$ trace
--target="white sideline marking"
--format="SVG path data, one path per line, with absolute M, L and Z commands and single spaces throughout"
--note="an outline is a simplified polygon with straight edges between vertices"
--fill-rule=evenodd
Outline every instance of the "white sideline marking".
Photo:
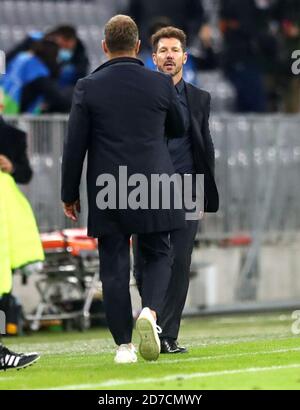
M 3 376 L 5 377 L 0 377 L 0 382 L 9 380 L 13 380 L 17 378 L 16 377 L 12 377 L 8 376 L 10 377 Z
M 165 364 L 163 363 L 169 364 L 174 363 L 189 362 L 207 360 L 213 360 L 230 358 L 248 356 L 254 356 L 259 355 L 283 353 L 294 352 L 300 351 L 300 347 L 298 348 L 294 348 L 282 349 L 265 351 L 249 352 L 238 353 L 228 354 L 208 356 L 189 358 L 182 359 L 166 360 L 157 361 L 153 362 L 149 362 L 149 364 L 155 365 L 160 364 Z
M 283 314 L 279 314 L 281 315 L 260 316 L 262 317 L 257 316 L 239 317 L 227 317 L 213 318 L 211 319 L 211 323 L 218 324 L 218 323 L 225 324 L 232 324 L 255 323 L 259 324 L 264 323 L 270 323 L 287 322 L 291 322 L 291 315 Z
M 300 368 L 300 364 L 292 364 L 288 365 L 263 367 L 256 367 L 241 369 L 237 369 L 220 371 L 208 372 L 204 372 L 189 374 L 175 374 L 162 377 L 154 378 L 133 379 L 121 380 L 113 380 L 102 383 L 90 384 L 68 385 L 51 388 L 47 390 L 67 390 L 84 389 L 88 389 L 106 387 L 113 387 L 120 386 L 126 384 L 139 384 L 161 382 L 171 381 L 179 379 L 184 379 L 186 380 L 195 378 L 210 377 L 236 374 L 261 372 L 278 370 L 282 370 L 296 368 Z
M 148 362 L 148 365 L 156 365 L 173 364 L 189 362 L 193 362 L 209 360 L 227 359 L 239 357 L 252 356 L 275 354 L 294 352 L 300 351 L 300 347 L 292 348 L 282 349 L 263 351 L 251 352 L 247 352 L 227 354 L 218 355 L 218 354 L 210 356 L 194 357 L 187 357 L 180 359 L 171 359 L 163 360 L 160 355 L 161 360 Z M 95 365 L 94 363 L 90 364 L 80 364 L 76 365 L 75 363 L 71 366 L 78 368 L 90 367 L 94 367 Z M 72 357 L 71 360 L 77 360 L 77 357 Z
M 10 347 L 16 350 L 33 351 L 37 351 L 43 355 L 47 355 L 48 356 L 62 354 L 69 356 L 76 354 L 82 354 L 115 353 L 115 345 L 112 343 L 110 338 L 106 339 L 75 340 L 71 342 L 34 343 L 24 343 L 17 345 L 11 345 Z M 231 345 L 236 343 L 251 342 L 257 342 L 267 340 L 282 340 L 291 338 L 291 332 L 285 333 L 273 333 L 263 334 L 259 336 L 237 337 L 232 337 L 216 339 L 213 336 L 208 339 L 207 335 L 198 337 L 199 341 L 197 342 L 193 341 L 188 337 L 184 338 L 187 343 L 188 347 L 199 347 L 203 348 L 220 345 Z

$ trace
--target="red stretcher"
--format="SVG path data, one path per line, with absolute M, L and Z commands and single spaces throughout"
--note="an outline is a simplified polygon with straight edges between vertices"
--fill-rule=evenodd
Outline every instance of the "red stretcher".
M 40 296 L 40 301 L 33 314 L 27 317 L 30 323 L 31 330 L 38 330 L 45 321 L 61 321 L 65 329 L 74 328 L 84 330 L 90 327 L 91 319 L 91 310 L 92 304 L 95 299 L 102 303 L 102 287 L 99 278 L 99 269 L 98 244 L 96 239 L 88 237 L 86 229 L 68 229 L 61 231 L 57 231 L 40 235 L 45 253 L 45 259 L 44 266 L 39 279 L 36 283 L 36 287 Z M 101 312 L 95 314 L 104 318 L 103 309 Z

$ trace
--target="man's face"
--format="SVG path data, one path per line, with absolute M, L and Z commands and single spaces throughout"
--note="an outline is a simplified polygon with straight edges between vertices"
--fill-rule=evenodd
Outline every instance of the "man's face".
M 182 46 L 180 40 L 173 38 L 161 38 L 158 43 L 157 49 L 156 53 L 153 53 L 153 60 L 159 71 L 169 74 L 173 77 L 183 70 L 183 66 L 187 60 L 187 53 L 183 51 Z

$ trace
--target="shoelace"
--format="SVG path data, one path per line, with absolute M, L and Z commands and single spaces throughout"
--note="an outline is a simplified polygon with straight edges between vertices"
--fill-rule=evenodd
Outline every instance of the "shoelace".
M 156 324 L 156 329 L 158 334 L 161 334 L 162 332 L 162 330 L 160 326 Z

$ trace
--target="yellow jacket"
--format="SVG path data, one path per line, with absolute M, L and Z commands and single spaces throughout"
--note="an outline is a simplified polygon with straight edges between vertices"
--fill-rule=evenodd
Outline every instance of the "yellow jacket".
M 12 177 L 8 174 L 0 171 L 0 296 L 5 293 L 9 293 L 12 288 L 12 270 L 34 262 L 44 260 L 44 254 L 35 219 L 30 205 L 26 198 L 20 190 Z

